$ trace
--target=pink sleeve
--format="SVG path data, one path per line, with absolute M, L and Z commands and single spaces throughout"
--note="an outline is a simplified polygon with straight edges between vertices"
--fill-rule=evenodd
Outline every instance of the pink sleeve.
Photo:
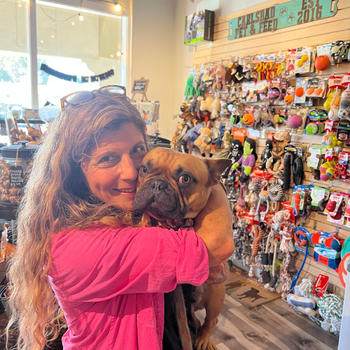
M 186 283 L 194 285 L 199 285 L 205 282 L 208 277 L 209 267 L 207 250 L 205 244 L 192 229 L 169 230 L 158 227 L 116 229 L 104 226 L 99 226 L 91 230 L 69 230 L 57 234 L 52 240 L 52 266 L 50 272 L 50 278 L 56 293 L 61 293 L 65 300 L 73 302 L 95 302 L 105 300 L 120 294 L 133 293 L 160 293 L 172 291 L 179 284 Z

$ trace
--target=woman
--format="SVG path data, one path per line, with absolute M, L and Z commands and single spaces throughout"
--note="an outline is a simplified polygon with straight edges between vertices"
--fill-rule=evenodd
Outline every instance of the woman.
M 124 87 L 110 86 L 91 92 L 82 92 L 69 95 L 61 100 L 62 111 L 53 124 L 47 137 L 37 154 L 19 211 L 18 222 L 18 246 L 9 271 L 12 286 L 10 303 L 13 311 L 9 326 L 17 321 L 20 333 L 19 344 L 22 350 L 40 350 L 44 347 L 47 335 L 53 339 L 57 336 L 59 321 L 58 304 L 63 311 L 68 330 L 63 337 L 63 349 L 161 349 L 164 315 L 164 293 L 172 291 L 178 283 L 201 284 L 208 278 L 208 266 L 218 266 L 231 255 L 233 248 L 232 235 L 223 224 L 213 240 L 213 228 L 218 226 L 213 220 L 214 215 L 222 215 L 230 222 L 229 208 L 222 205 L 224 192 L 217 187 L 213 192 L 211 204 L 201 212 L 195 226 L 200 239 L 192 229 L 168 230 L 157 227 L 144 227 L 145 219 L 132 206 L 137 184 L 138 169 L 147 150 L 145 124 L 137 110 L 127 101 Z M 211 207 L 220 202 L 217 208 Z

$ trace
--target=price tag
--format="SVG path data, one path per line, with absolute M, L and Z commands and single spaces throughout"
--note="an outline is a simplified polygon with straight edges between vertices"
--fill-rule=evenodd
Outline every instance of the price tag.
M 20 166 L 11 166 L 10 169 L 9 180 L 10 178 L 10 185 L 11 187 L 22 188 L 24 184 L 24 175 L 23 168 Z
M 216 128 L 219 129 L 220 127 L 220 123 L 218 120 L 216 123 Z

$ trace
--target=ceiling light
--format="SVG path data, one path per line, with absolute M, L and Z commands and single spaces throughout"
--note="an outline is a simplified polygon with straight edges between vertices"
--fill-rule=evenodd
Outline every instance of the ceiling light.
M 56 36 L 52 35 L 51 38 L 54 38 Z
M 79 13 L 78 12 L 79 20 L 80 21 L 84 21 L 84 16 L 83 16 Z
M 122 8 L 122 6 L 118 3 L 116 3 L 114 7 L 114 9 L 118 12 L 120 12 Z
M 118 51 L 116 54 L 119 58 L 122 54 L 121 53 L 121 52 Z
M 72 23 L 73 27 L 75 24 L 73 21 Z
M 22 3 L 21 5 L 19 2 L 18 7 L 22 7 Z
M 42 40 L 39 42 L 44 43 L 44 41 Z
M 110 58 L 114 58 L 114 55 L 113 54 L 109 55 L 112 57 Z

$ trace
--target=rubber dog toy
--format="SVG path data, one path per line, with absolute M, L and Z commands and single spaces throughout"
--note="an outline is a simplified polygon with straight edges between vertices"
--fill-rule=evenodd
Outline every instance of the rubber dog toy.
M 339 251 L 341 250 L 341 244 L 338 236 L 334 234 L 331 234 L 332 237 L 328 237 L 324 235 L 322 231 L 318 232 L 315 232 L 310 235 L 310 240 L 312 243 L 322 245 L 326 247 L 334 250 Z

